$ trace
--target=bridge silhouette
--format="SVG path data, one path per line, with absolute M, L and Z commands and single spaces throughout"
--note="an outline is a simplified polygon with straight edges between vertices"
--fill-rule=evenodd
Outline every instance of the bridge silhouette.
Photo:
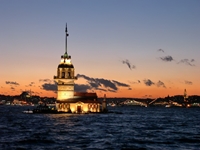
M 158 101 L 156 100 L 159 100 L 159 98 L 157 98 L 150 101 L 151 102 L 145 101 L 141 101 L 140 99 L 140 101 L 132 99 L 128 99 L 118 104 L 121 105 L 127 105 L 142 106 L 144 107 L 153 106 L 154 103 Z M 183 105 L 181 104 L 180 104 L 171 100 L 168 102 L 162 102 L 163 104 L 168 105 L 181 107 Z

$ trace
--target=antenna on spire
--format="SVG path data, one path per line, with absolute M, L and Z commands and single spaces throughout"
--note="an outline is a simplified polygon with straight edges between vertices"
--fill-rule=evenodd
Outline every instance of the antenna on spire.
M 67 28 L 67 24 L 66 22 L 66 27 L 65 29 L 66 35 L 68 31 Z M 67 35 L 67 36 L 68 36 L 69 35 Z
M 67 24 L 66 22 L 65 34 L 66 32 L 66 35 L 65 39 L 66 37 L 65 50 L 65 54 L 67 54 L 67 36 L 69 36 L 67 28 Z

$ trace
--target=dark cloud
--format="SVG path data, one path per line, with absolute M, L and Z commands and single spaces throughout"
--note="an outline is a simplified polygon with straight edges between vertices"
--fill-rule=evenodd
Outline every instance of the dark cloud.
M 139 80 L 135 81 L 129 81 L 129 83 L 134 84 L 140 84 L 142 82 Z
M 158 49 L 159 52 L 163 52 L 164 54 L 164 50 L 162 49 Z
M 83 78 L 88 81 L 86 82 L 89 84 L 75 84 L 75 86 L 74 87 L 76 92 L 87 92 L 89 90 L 96 90 L 105 91 L 116 92 L 118 89 L 118 87 L 130 87 L 129 85 L 118 81 L 113 80 L 109 80 L 101 78 L 92 78 L 82 74 L 77 74 L 78 79 L 79 78 Z M 45 90 L 48 91 L 52 91 L 56 92 L 57 91 L 57 87 L 56 83 L 43 83 L 40 88 Z M 47 79 L 40 79 L 40 82 L 51 82 L 51 80 Z
M 196 60 L 192 59 L 191 60 L 187 59 L 183 59 L 179 61 L 178 64 L 182 63 L 190 66 L 194 66 L 196 65 L 192 63 Z
M 15 85 L 19 85 L 19 83 L 11 81 L 5 81 L 6 84 Z
M 190 81 L 187 81 L 186 79 L 185 84 L 190 85 L 194 84 Z
M 39 79 L 39 82 L 48 82 L 49 83 L 53 81 L 49 79 L 48 79 Z
M 191 62 L 194 62 L 196 60 L 192 59 L 191 58 Z
M 95 83 L 99 86 L 101 85 L 95 81 L 97 80 L 95 79 L 82 74 L 77 74 L 77 78 L 82 78 L 86 79 L 89 83 Z
M 117 84 L 117 86 L 129 87 L 129 85 L 124 83 L 119 82 L 114 80 L 112 80 L 113 82 Z
M 34 86 L 35 82 L 32 82 L 27 85 L 25 86 L 27 87 Z
M 92 87 L 96 89 L 100 86 L 98 83 L 92 82 L 88 82 L 91 88 Z
M 145 85 L 148 86 L 150 86 L 154 84 L 155 83 L 150 80 L 151 79 L 146 79 L 144 80 L 143 80 Z
M 49 83 L 45 83 L 41 85 L 43 87 L 41 88 L 47 91 L 51 91 L 56 92 L 57 90 L 57 86 L 54 82 L 54 84 Z
M 94 88 L 90 86 L 93 84 L 86 85 L 88 84 L 75 84 L 74 87 L 75 91 L 78 92 L 88 92 L 88 90 L 92 90 Z M 56 92 L 57 90 L 57 85 L 55 84 L 47 83 L 42 84 L 44 85 L 40 85 L 43 87 L 41 87 L 43 90 Z M 107 91 L 107 90 L 96 87 L 94 89 L 103 91 Z
M 132 90 L 131 86 L 130 88 L 129 86 L 128 90 Z
M 159 87 L 161 87 L 166 88 L 165 84 L 161 81 L 159 80 L 156 85 Z
M 163 56 L 165 57 L 160 57 L 161 60 L 166 62 L 170 62 L 174 60 L 172 56 Z
M 9 88 L 14 91 L 15 91 L 15 88 L 13 87 Z
M 160 80 L 156 83 L 150 80 L 150 79 L 147 79 L 143 80 L 145 85 L 148 86 L 156 85 L 157 87 L 161 87 L 166 88 L 165 84 L 163 83 L 165 82 L 160 81 Z
M 96 82 L 103 85 L 103 86 L 107 88 L 111 88 L 113 90 L 117 91 L 118 89 L 117 85 L 115 84 L 110 80 L 104 79 L 102 78 L 98 79 L 100 78 L 96 78 Z
M 108 89 L 109 92 L 113 92 L 116 93 L 116 90 Z
M 101 78 L 92 78 L 85 75 L 79 74 L 77 74 L 77 77 L 80 78 L 85 78 L 83 79 L 87 80 L 88 84 L 90 85 L 90 89 L 101 90 L 103 89 L 103 87 L 110 91 L 117 91 L 118 89 L 118 87 L 131 87 L 127 84 L 123 83 L 113 80 L 109 80 Z M 104 89 L 103 91 L 105 91 Z
M 117 88 L 115 84 L 111 81 L 106 79 L 100 78 L 91 78 L 85 75 L 79 74 L 77 74 L 78 79 L 79 78 L 83 78 L 86 79 L 91 88 L 97 89 L 102 86 L 107 87 L 105 88 L 110 88 L 114 90 L 117 90 Z
M 135 69 L 137 67 L 135 65 L 131 65 L 130 61 L 127 59 L 126 60 L 122 60 L 122 63 L 127 65 L 128 66 L 130 70 Z

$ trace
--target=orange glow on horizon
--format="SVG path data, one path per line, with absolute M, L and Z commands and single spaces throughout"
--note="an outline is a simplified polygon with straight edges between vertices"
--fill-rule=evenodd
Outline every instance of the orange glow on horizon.
M 92 92 L 96 92 L 98 97 L 101 98 L 105 97 L 104 96 L 105 93 L 107 97 L 108 98 L 123 98 L 121 97 L 128 98 L 155 98 L 164 97 L 178 95 L 183 95 L 183 90 L 185 89 L 181 89 L 171 90 L 170 92 L 163 90 L 164 91 L 156 90 L 148 90 L 144 89 L 142 90 L 135 90 L 135 92 L 132 90 L 123 90 L 116 92 L 110 92 L 94 91 Z M 52 91 L 39 90 L 37 91 L 32 91 L 32 95 L 36 96 L 45 97 L 52 97 L 56 98 L 57 97 L 57 93 L 55 93 Z M 3 91 L 2 89 L 0 93 L 2 95 L 10 95 L 12 96 L 19 95 L 24 91 L 18 91 L 20 90 L 15 91 L 8 89 L 7 91 L 6 87 Z M 190 91 L 188 94 L 188 96 L 193 95 L 199 95 L 194 91 Z M 28 90 L 27 90 L 25 91 L 30 91 Z
M 181 83 L 180 86 L 176 85 L 176 87 L 166 88 L 153 86 L 149 86 L 149 87 L 142 84 L 138 84 L 136 85 L 132 85 L 130 90 L 126 87 L 119 88 L 116 92 L 103 91 L 97 90 L 90 90 L 87 92 L 96 92 L 98 97 L 103 97 L 105 93 L 108 98 L 111 97 L 111 98 L 118 97 L 137 98 L 153 98 L 164 97 L 178 95 L 183 95 L 184 93 L 184 89 L 188 90 L 187 91 L 188 96 L 193 95 L 200 95 L 199 92 L 198 87 L 194 85 L 189 85 L 183 86 Z M 56 93 L 52 91 L 48 91 L 41 89 L 41 84 L 44 84 L 37 82 L 39 83 L 35 83 L 35 85 L 30 87 L 24 86 L 27 85 L 28 84 L 21 85 L 23 84 L 17 85 L 6 85 L 5 83 L 1 84 L 0 90 L 0 94 L 5 95 L 10 95 L 14 96 L 15 95 L 19 95 L 24 91 L 30 91 L 31 89 L 32 95 L 36 95 L 42 97 L 55 97 L 55 99 L 57 95 Z M 87 82 L 83 79 L 81 78 L 76 81 L 76 84 L 87 84 Z

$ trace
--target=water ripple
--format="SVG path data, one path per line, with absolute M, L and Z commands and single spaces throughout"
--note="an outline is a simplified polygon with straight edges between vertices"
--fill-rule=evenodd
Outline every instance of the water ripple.
M 192 149 L 197 150 L 200 146 L 200 127 L 199 123 L 200 117 L 198 114 L 200 113 L 200 109 L 170 108 L 154 108 L 132 107 L 114 107 L 110 108 L 111 113 L 105 114 L 28 114 L 21 113 L 26 107 L 0 106 L 0 149 L 5 150 L 9 149 L 20 150 L 24 150 L 28 149 L 39 150 L 55 149 L 60 150 L 68 149 L 73 150 L 102 150 L 107 149 L 112 150 L 126 150 L 130 149 L 145 150 L 172 150 L 176 149 L 180 150 L 185 149 Z

